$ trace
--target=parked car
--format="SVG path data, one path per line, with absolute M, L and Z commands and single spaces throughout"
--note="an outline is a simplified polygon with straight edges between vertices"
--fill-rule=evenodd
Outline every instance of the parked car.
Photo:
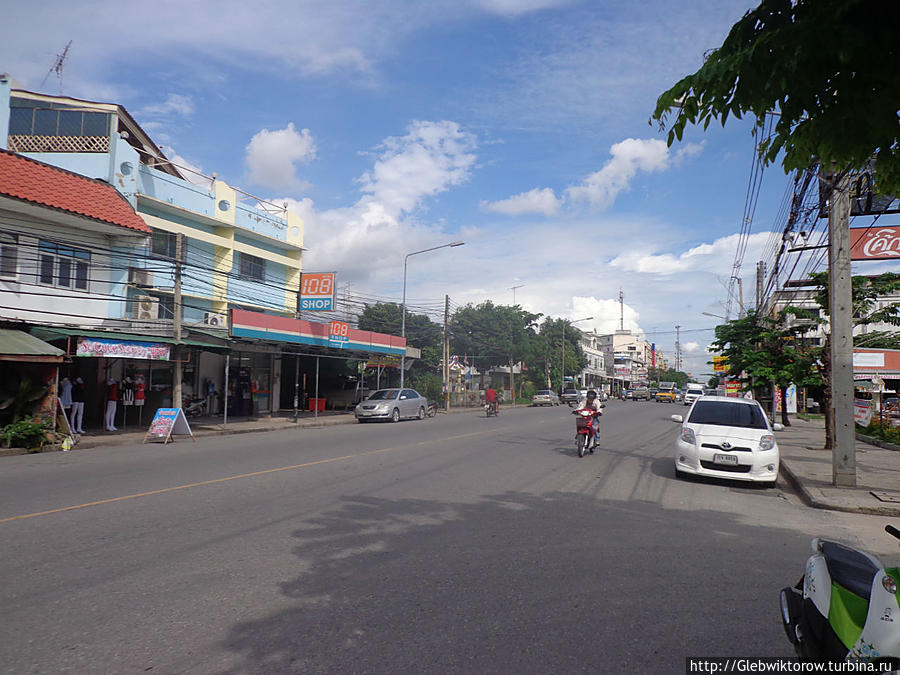
M 681 432 L 675 442 L 675 469 L 677 475 L 692 474 L 736 480 L 765 482 L 774 485 L 778 474 L 780 454 L 773 432 L 784 428 L 779 424 L 771 425 L 759 403 L 755 400 L 714 396 L 703 396 L 694 403 L 685 421 L 682 415 L 672 415 L 671 419 L 682 424 Z
M 560 399 L 553 390 L 537 390 L 531 398 L 531 405 L 536 406 L 551 405 L 560 405 Z
M 559 397 L 560 401 L 567 404 L 576 404 L 580 400 L 580 396 L 578 390 L 572 388 L 568 388 L 563 390 L 562 394 Z
M 625 389 L 623 393 L 623 399 L 627 400 L 632 399 L 633 399 L 634 391 L 633 389 Z
M 655 400 L 656 398 L 656 394 L 657 394 L 659 390 L 655 387 L 651 387 L 650 390 L 650 394 L 652 399 Z
M 632 391 L 632 400 L 647 400 L 647 401 L 651 400 L 651 397 L 649 388 L 645 386 L 636 386 Z
M 395 422 L 405 418 L 413 418 L 424 419 L 428 408 L 428 401 L 414 389 L 381 389 L 374 392 L 365 400 L 357 405 L 354 412 L 357 420 L 361 423 L 374 419 L 388 420 Z

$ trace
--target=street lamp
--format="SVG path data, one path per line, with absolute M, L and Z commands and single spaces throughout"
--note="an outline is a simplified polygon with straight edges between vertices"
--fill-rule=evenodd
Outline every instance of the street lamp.
M 564 386 L 565 376 L 564 374 L 565 370 L 565 333 L 566 321 L 563 319 L 562 334 L 562 350 L 561 373 L 561 382 L 560 393 L 562 394 L 565 388 Z M 584 321 L 591 320 L 595 317 L 591 316 L 569 322 L 573 324 Z
M 463 245 L 465 241 L 456 241 L 450 243 L 413 252 L 406 255 L 404 261 L 403 288 L 403 295 L 401 311 L 402 316 L 401 321 L 401 337 L 405 340 L 405 311 L 406 295 L 407 273 L 407 265 L 409 257 L 419 254 L 447 247 L 455 247 Z M 401 356 L 400 387 L 403 388 L 405 380 L 405 362 L 406 346 L 404 343 L 404 350 Z
M 701 312 L 702 315 L 708 316 L 725 320 L 728 321 L 725 317 L 706 312 Z

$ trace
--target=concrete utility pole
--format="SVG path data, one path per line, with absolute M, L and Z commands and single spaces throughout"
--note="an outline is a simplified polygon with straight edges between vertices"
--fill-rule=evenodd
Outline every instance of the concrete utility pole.
M 675 370 L 681 373 L 682 367 L 682 362 L 680 339 L 680 324 L 675 326 L 676 334 L 675 351 L 676 349 Z
M 449 334 L 448 330 L 449 318 L 449 295 L 445 295 L 444 327 L 443 334 L 443 370 L 442 374 L 444 399 L 445 410 L 449 413 L 450 404 L 449 381 Z
M 827 177 L 833 187 L 829 201 L 828 223 L 829 227 L 829 298 L 831 341 L 831 388 L 834 413 L 833 484 L 837 486 L 855 487 L 857 483 L 855 451 L 855 427 L 853 393 L 854 389 L 852 360 L 853 348 L 852 323 L 852 286 L 850 248 L 849 217 L 850 208 L 849 193 L 850 180 L 847 171 Z
M 173 330 L 175 342 L 175 349 L 173 375 L 173 397 L 172 408 L 182 408 L 182 389 L 183 367 L 181 356 L 180 344 L 182 328 L 182 261 L 184 254 L 184 234 L 179 232 L 176 236 L 176 255 L 174 275 L 173 320 Z
M 756 305 L 755 305 L 757 313 L 761 312 L 763 300 L 764 290 L 765 262 L 760 260 L 757 264 L 756 273 Z

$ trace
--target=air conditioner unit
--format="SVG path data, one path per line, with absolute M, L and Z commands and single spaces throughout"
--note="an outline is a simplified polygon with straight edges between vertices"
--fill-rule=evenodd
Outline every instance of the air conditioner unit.
M 144 269 L 129 267 L 129 275 L 128 279 L 130 284 L 140 287 L 153 287 L 153 275 L 152 271 Z
M 204 315 L 204 323 L 211 326 L 227 327 L 227 315 L 218 313 L 206 312 Z
M 140 295 L 135 297 L 135 303 L 134 314 L 136 319 L 143 320 L 153 320 L 158 319 L 158 315 L 159 299 L 152 296 Z

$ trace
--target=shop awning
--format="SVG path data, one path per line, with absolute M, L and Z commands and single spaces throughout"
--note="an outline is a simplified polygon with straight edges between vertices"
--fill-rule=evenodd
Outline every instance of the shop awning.
M 47 363 L 57 363 L 62 362 L 65 352 L 24 331 L 12 329 L 0 329 L 0 361 L 40 362 Z
M 67 337 L 84 337 L 132 342 L 178 344 L 203 347 L 211 349 L 229 349 L 228 345 L 219 343 L 212 338 L 208 341 L 189 338 L 184 338 L 176 341 L 174 337 L 143 334 L 134 334 L 111 331 L 100 331 L 66 327 L 36 327 L 31 329 L 31 334 L 45 340 L 54 340 Z

